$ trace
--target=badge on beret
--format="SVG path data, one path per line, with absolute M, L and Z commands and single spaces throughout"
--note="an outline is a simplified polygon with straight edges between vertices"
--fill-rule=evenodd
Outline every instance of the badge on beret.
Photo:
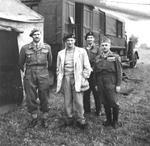
M 41 31 L 37 28 L 35 28 L 32 30 L 31 31 L 29 35 L 31 38 L 35 32 L 39 32 Z
M 94 33 L 91 31 L 87 33 L 85 37 L 85 41 L 86 40 L 88 36 L 94 36 Z

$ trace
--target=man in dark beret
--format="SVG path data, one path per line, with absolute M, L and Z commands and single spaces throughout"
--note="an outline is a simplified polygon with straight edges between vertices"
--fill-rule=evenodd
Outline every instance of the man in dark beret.
M 96 91 L 95 87 L 94 76 L 93 72 L 92 72 L 89 79 L 88 79 L 90 87 L 87 91 L 84 92 L 84 96 L 83 100 L 84 104 L 84 110 L 86 114 L 90 113 L 91 111 L 90 96 L 91 92 L 93 93 L 95 104 L 95 113 L 98 117 L 101 113 L 101 101 L 97 91 Z M 99 45 L 98 47 L 95 43 L 95 38 L 94 33 L 90 31 L 90 32 L 87 33 L 85 37 L 86 43 L 87 43 L 85 49 L 87 52 L 91 66 L 94 70 L 94 65 L 96 56 L 99 54 L 100 50 Z
M 19 62 L 20 68 L 22 72 L 25 72 L 24 81 L 24 86 L 26 97 L 27 107 L 28 111 L 31 115 L 32 120 L 30 121 L 29 126 L 29 127 L 33 127 L 37 124 L 38 114 L 38 110 L 40 106 L 40 110 L 43 114 L 42 115 L 41 123 L 43 127 L 47 127 L 48 126 L 47 122 L 48 110 L 49 110 L 48 105 L 49 89 L 50 85 L 50 81 L 49 72 L 51 67 L 52 61 L 52 57 L 51 48 L 48 44 L 41 42 L 41 32 L 39 29 L 35 28 L 36 29 L 33 29 L 29 35 L 34 40 L 30 43 L 25 45 L 21 48 L 19 59 Z M 36 103 L 38 98 L 39 98 L 40 104 Z
M 32 37 L 35 32 L 40 32 L 41 33 L 40 29 L 36 28 L 33 28 L 30 33 L 29 36 Z
M 76 39 L 75 34 L 71 33 L 66 35 L 65 35 L 63 39 L 64 43 L 68 38 L 71 38 Z
M 80 128 L 83 129 L 87 127 L 87 124 L 84 116 L 83 99 L 83 94 L 82 81 L 86 80 L 90 75 L 92 69 L 91 68 L 87 54 L 85 50 L 85 49 L 75 46 L 75 40 L 76 42 L 75 35 L 73 34 L 69 34 L 64 37 L 65 49 L 62 50 L 58 52 L 57 61 L 57 92 L 63 91 L 64 95 L 64 106 L 66 117 L 65 124 L 66 126 L 70 126 L 74 124 L 74 121 L 76 121 L 76 125 Z
M 86 41 L 87 39 L 88 38 L 86 37 L 91 36 L 95 38 L 95 36 L 93 32 L 91 31 L 90 31 L 86 34 L 85 39 Z

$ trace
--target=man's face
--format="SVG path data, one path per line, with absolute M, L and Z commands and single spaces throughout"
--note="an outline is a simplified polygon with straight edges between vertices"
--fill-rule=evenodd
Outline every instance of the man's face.
M 105 42 L 101 44 L 101 47 L 104 53 L 108 53 L 106 52 L 110 51 L 110 43 Z
M 90 35 L 86 37 L 88 38 L 86 40 L 88 45 L 89 44 L 90 45 L 94 43 L 95 39 L 94 36 Z
M 38 43 L 41 39 L 41 35 L 40 31 L 37 31 L 33 33 L 32 37 L 34 42 Z
M 75 39 L 73 38 L 68 38 L 66 41 L 66 47 L 69 48 L 73 48 L 75 44 Z

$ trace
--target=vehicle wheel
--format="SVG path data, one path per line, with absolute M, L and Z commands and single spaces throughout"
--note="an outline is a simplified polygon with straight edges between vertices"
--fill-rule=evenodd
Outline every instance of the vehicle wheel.
M 130 62 L 130 67 L 133 68 L 134 68 L 137 62 L 138 57 L 137 54 L 134 54 L 132 60 L 132 62 Z

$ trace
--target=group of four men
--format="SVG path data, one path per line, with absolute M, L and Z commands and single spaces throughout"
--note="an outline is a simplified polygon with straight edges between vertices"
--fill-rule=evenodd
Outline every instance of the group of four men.
M 69 34 L 64 36 L 63 40 L 65 44 L 65 48 L 58 52 L 57 59 L 57 68 L 56 72 L 57 78 L 57 92 L 63 91 L 64 97 L 64 107 L 66 116 L 65 119 L 65 125 L 68 126 L 72 125 L 75 123 L 79 128 L 83 129 L 88 126 L 85 118 L 85 114 L 91 112 L 90 103 L 90 94 L 92 90 L 95 101 L 96 113 L 97 117 L 101 111 L 101 105 L 103 103 L 106 115 L 106 120 L 104 123 L 105 126 L 113 126 L 114 128 L 117 126 L 118 122 L 119 107 L 116 102 L 116 93 L 120 91 L 121 77 L 121 66 L 118 55 L 115 54 L 110 51 L 110 47 L 111 43 L 109 39 L 102 40 L 101 47 L 94 45 L 95 38 L 93 32 L 90 32 L 86 34 L 85 38 L 87 42 L 87 47 L 81 48 L 75 46 L 76 39 L 74 34 Z M 20 54 L 19 61 L 20 69 L 24 72 L 25 67 L 24 86 L 26 96 L 27 106 L 29 113 L 31 113 L 32 120 L 29 124 L 31 127 L 36 125 L 38 117 L 37 112 L 39 106 L 37 100 L 39 97 L 40 103 L 40 109 L 42 113 L 42 118 L 41 123 L 43 127 L 47 127 L 48 125 L 47 121 L 49 108 L 48 107 L 49 87 L 50 85 L 49 72 L 52 62 L 52 57 L 51 50 L 50 46 L 46 44 L 41 42 L 41 32 L 37 29 L 33 29 L 29 35 L 33 38 L 32 42 L 22 47 Z M 89 81 L 89 88 L 90 89 L 86 88 L 86 92 L 83 86 L 88 86 Z

